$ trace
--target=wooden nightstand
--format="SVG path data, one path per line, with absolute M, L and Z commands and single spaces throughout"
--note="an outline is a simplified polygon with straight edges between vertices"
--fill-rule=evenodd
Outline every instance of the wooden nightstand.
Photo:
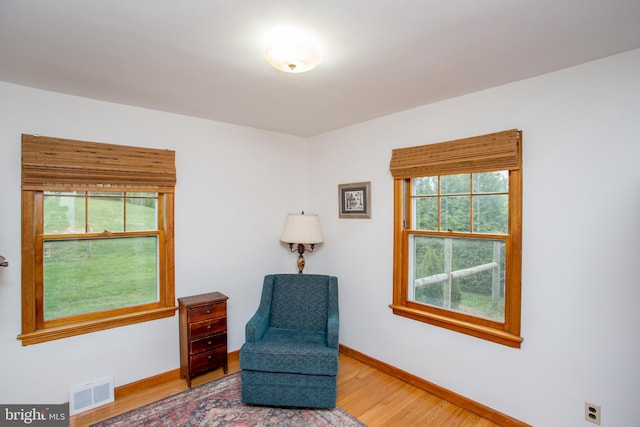
M 222 367 L 226 375 L 228 369 L 227 350 L 227 321 L 226 317 L 228 297 L 218 291 L 189 297 L 179 298 L 180 344 L 181 378 L 186 379 L 188 387 L 191 387 L 191 379 L 196 376 Z

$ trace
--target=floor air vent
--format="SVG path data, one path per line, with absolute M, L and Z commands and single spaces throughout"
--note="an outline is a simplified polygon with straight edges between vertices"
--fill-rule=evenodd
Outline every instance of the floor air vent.
M 79 386 L 73 387 L 69 392 L 69 410 L 71 415 L 103 405 L 114 401 L 114 385 L 112 377 L 105 377 Z

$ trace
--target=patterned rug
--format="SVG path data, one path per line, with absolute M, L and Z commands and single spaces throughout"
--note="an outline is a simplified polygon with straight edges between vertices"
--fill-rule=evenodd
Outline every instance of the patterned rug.
M 188 426 L 192 427 L 217 426 L 240 426 L 244 427 L 261 426 L 289 426 L 293 427 L 308 426 L 329 426 L 360 427 L 365 425 L 340 409 L 301 409 L 268 407 L 245 404 L 241 402 L 241 382 L 240 373 L 235 373 L 214 381 L 210 382 L 106 420 L 92 425 L 96 427 L 117 426 L 127 427 L 140 426 L 169 427 Z

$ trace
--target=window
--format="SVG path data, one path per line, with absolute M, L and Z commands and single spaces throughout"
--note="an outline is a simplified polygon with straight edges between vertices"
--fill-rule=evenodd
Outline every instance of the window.
M 514 347 L 520 347 L 520 280 L 521 258 L 521 132 L 513 130 L 437 144 L 393 150 L 391 169 L 395 182 L 394 257 L 394 288 L 392 310 L 396 314 Z
M 174 315 L 173 197 L 175 182 L 174 151 L 121 146 L 27 135 L 23 135 L 23 179 L 22 183 L 23 235 L 22 334 L 17 337 L 26 345 Z

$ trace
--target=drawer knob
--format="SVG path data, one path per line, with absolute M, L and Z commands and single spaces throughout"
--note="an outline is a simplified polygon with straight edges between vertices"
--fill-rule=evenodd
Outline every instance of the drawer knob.
M 211 354 L 210 356 L 209 354 L 208 359 L 211 360 L 212 358 Z
M 211 310 L 207 309 L 206 312 L 206 314 L 210 314 L 211 312 Z
M 211 325 L 207 325 L 207 329 L 210 330 L 211 329 Z
M 212 343 L 212 341 L 208 341 L 208 345 L 211 345 Z

